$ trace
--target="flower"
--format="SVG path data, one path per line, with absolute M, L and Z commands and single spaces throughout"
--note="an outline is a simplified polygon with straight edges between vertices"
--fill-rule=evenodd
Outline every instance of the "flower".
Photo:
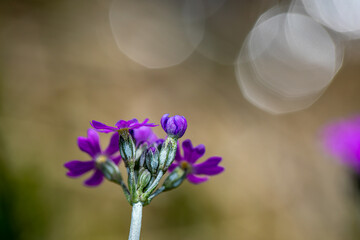
M 135 118 L 128 121 L 123 120 L 119 120 L 115 125 L 115 127 L 109 126 L 103 123 L 93 120 L 90 124 L 96 131 L 106 133 L 112 132 L 116 132 L 122 129 L 129 129 L 127 130 L 133 129 L 137 129 L 144 126 L 151 127 L 159 126 L 152 123 L 146 123 L 150 120 L 149 119 L 145 119 L 142 123 L 139 123 L 137 119 L 136 120 Z
M 360 173 L 360 116 L 356 116 L 349 119 L 341 120 L 330 124 L 326 126 L 323 130 L 323 141 L 326 148 L 331 154 L 339 158 L 340 161 L 354 169 L 356 172 Z
M 176 115 L 172 117 L 169 117 L 169 114 L 164 114 L 162 118 L 161 119 L 161 123 L 162 127 L 167 134 L 173 136 L 178 137 L 176 138 L 181 138 L 184 134 L 187 128 L 187 123 L 186 118 L 182 116 Z
M 186 171 L 186 176 L 189 181 L 194 184 L 199 184 L 208 180 L 208 177 L 201 177 L 197 175 L 204 175 L 211 176 L 219 174 L 225 170 L 222 166 L 218 166 L 222 159 L 221 157 L 214 156 L 209 158 L 205 161 L 201 163 L 196 164 L 197 161 L 204 155 L 205 151 L 205 146 L 201 144 L 195 147 L 192 146 L 191 140 L 187 139 L 187 140 L 183 141 L 182 145 L 184 156 L 181 155 L 180 150 L 179 143 L 177 150 L 174 163 L 170 166 L 169 171 L 173 171 L 176 167 L 180 167 Z
M 108 159 L 112 160 L 116 165 L 120 162 L 121 158 L 120 156 L 114 156 L 114 154 L 118 152 L 119 138 L 119 134 L 117 133 L 113 134 L 110 140 L 109 146 L 107 147 L 105 151 L 102 151 L 99 142 L 99 136 L 97 132 L 93 129 L 89 129 L 87 133 L 87 137 L 78 137 L 78 145 L 80 149 L 84 152 L 88 153 L 92 159 L 89 161 L 81 161 L 77 160 L 69 161 L 63 165 L 68 169 L 67 176 L 72 177 L 78 177 L 94 169 L 93 175 L 84 182 L 85 185 L 90 186 L 97 186 L 102 182 L 104 177 L 102 172 L 97 167 L 98 164 L 104 162 Z
M 147 142 L 149 146 L 150 145 L 154 143 L 158 140 L 158 138 L 155 133 L 154 134 L 151 128 L 151 127 L 144 126 L 136 129 L 135 128 L 132 135 L 136 142 L 136 144 L 137 146 L 142 143 Z

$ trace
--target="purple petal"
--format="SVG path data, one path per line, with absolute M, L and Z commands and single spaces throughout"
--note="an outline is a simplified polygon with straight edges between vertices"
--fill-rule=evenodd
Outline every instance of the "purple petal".
M 97 132 L 93 129 L 88 129 L 87 136 L 88 134 L 88 138 L 92 146 L 93 151 L 96 155 L 96 153 L 101 153 L 99 138 L 99 136 Z
M 153 123 L 146 123 L 150 120 L 149 119 L 145 119 L 142 123 L 136 123 L 138 122 L 131 124 L 130 128 L 132 129 L 136 129 L 144 126 L 150 127 L 154 127 L 159 126 Z
M 187 177 L 188 181 L 194 184 L 199 184 L 204 182 L 208 180 L 208 177 L 199 177 L 193 174 L 191 174 L 187 175 Z
M 105 154 L 109 156 L 110 156 L 117 152 L 118 150 L 119 152 L 119 133 L 117 132 L 115 133 L 114 133 L 111 137 L 109 145 L 105 151 Z
M 166 128 L 167 122 L 169 118 L 169 114 L 164 114 L 162 117 L 160 122 L 163 129 L 165 130 Z
M 155 135 L 150 127 L 141 127 L 139 128 L 134 130 L 134 134 L 133 134 L 137 145 L 143 142 L 147 142 L 150 145 L 155 142 L 158 138 L 157 139 L 156 133 Z
M 205 168 L 217 166 L 221 161 L 223 159 L 220 157 L 215 156 L 211 157 L 205 161 L 201 163 L 197 164 L 193 164 L 194 168 Z
M 180 161 L 183 160 L 183 156 L 182 158 L 180 150 L 180 145 L 178 141 L 177 146 L 177 148 L 175 158 L 176 161 Z
M 139 121 L 135 118 L 133 119 L 132 119 L 128 121 L 123 120 L 119 120 L 115 125 L 118 129 L 127 128 L 129 128 L 131 124 L 136 123 Z
M 78 137 L 78 145 L 81 150 L 87 153 L 92 157 L 94 157 L 97 153 L 94 149 L 91 142 L 90 141 L 90 140 L 84 137 Z
M 80 176 L 96 167 L 94 161 L 86 161 L 72 160 L 74 161 L 70 161 L 64 164 L 64 168 L 65 167 L 69 170 L 66 174 L 70 177 L 76 177 Z
M 92 187 L 99 185 L 103 181 L 104 177 L 101 171 L 97 169 L 91 177 L 84 182 L 85 185 Z
M 184 154 L 184 159 L 190 163 L 194 163 L 201 157 L 205 154 L 205 146 L 202 144 L 199 145 L 194 148 L 193 147 L 191 142 L 192 141 L 188 139 L 184 141 L 182 145 L 183 146 Z
M 172 172 L 175 168 L 179 166 L 179 164 L 177 163 L 172 163 L 168 169 L 169 172 Z
M 117 128 L 106 125 L 103 123 L 93 120 L 94 121 L 90 122 L 91 126 L 94 128 L 99 132 L 107 133 L 119 130 Z
M 213 166 L 211 167 L 203 167 L 194 169 L 194 173 L 197 174 L 210 175 L 208 176 L 216 175 L 224 171 L 224 168 L 220 166 Z
M 115 157 L 110 157 L 110 159 L 112 159 L 115 164 L 118 165 L 121 160 L 121 156 L 120 155 Z

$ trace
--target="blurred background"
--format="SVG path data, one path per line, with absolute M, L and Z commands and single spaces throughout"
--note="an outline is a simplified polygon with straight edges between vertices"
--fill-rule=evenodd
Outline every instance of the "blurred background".
M 180 1 L 68 0 L 1 0 L 0 5 L 0 152 L 0 219 L 1 239 L 38 240 L 127 239 L 131 210 L 118 186 L 107 182 L 96 188 L 82 187 L 83 177 L 75 180 L 65 177 L 64 162 L 75 159 L 88 160 L 88 156 L 77 149 L 77 136 L 85 136 L 90 119 L 112 124 L 120 119 L 147 118 L 158 124 L 163 113 L 184 115 L 188 120 L 188 129 L 184 137 L 207 147 L 205 158 L 215 155 L 222 156 L 225 172 L 198 186 L 185 182 L 180 188 L 160 196 L 143 210 L 142 239 L 228 239 L 265 240 L 346 240 L 359 239 L 359 204 L 355 199 L 348 170 L 324 152 L 319 136 L 323 125 L 333 120 L 353 115 L 360 111 L 360 86 L 359 1 L 349 0 L 346 6 L 343 1 L 207 0 Z M 102 145 L 106 146 L 109 136 L 102 134 Z M 164 137 L 162 129 L 158 127 L 155 133 Z

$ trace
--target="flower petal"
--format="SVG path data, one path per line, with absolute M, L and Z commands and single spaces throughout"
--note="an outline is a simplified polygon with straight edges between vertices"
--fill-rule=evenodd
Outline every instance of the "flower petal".
M 190 163 L 194 163 L 201 157 L 205 154 L 205 146 L 202 144 L 199 145 L 194 148 L 193 147 L 190 139 L 188 139 L 182 142 L 184 143 L 182 144 L 184 153 L 184 160 L 188 161 Z
M 207 160 L 201 163 L 197 164 L 192 165 L 196 168 L 211 167 L 217 166 L 220 162 L 221 162 L 222 158 L 217 156 L 214 156 L 207 159 Z
M 101 153 L 99 137 L 98 133 L 93 129 L 88 129 L 87 135 L 90 142 L 92 146 L 93 152 L 96 154 Z
M 183 156 L 182 158 L 180 150 L 180 145 L 178 141 L 177 146 L 177 148 L 175 157 L 175 161 L 179 161 L 183 160 Z
M 104 177 L 102 172 L 100 170 L 96 169 L 93 175 L 88 179 L 84 182 L 84 184 L 91 187 L 99 185 L 103 181 Z
M 216 175 L 224 171 L 224 167 L 220 166 L 213 166 L 209 167 L 205 167 L 199 168 L 194 169 L 194 173 L 197 174 L 210 175 L 208 176 Z
M 158 138 L 155 133 L 153 133 L 152 129 L 149 127 L 143 126 L 134 130 L 133 135 L 137 145 L 138 145 L 141 143 L 146 142 L 150 145 L 155 142 Z
M 224 168 L 217 165 L 221 162 L 222 158 L 221 157 L 213 156 L 215 157 L 211 157 L 205 161 L 199 164 L 194 164 L 193 167 L 193 172 L 196 174 L 215 175 L 220 173 L 224 171 Z
M 119 120 L 119 121 L 115 123 L 115 126 L 119 129 L 125 128 L 129 128 L 130 124 L 134 122 L 137 122 L 137 119 L 133 119 L 128 121 L 123 120 Z
M 91 170 L 95 167 L 95 165 L 94 161 L 86 161 L 72 160 L 74 161 L 70 161 L 64 164 L 64 167 L 68 169 L 67 175 L 70 177 L 77 177 L 82 175 L 87 172 Z
M 199 177 L 193 174 L 188 174 L 187 177 L 188 181 L 194 184 L 199 184 L 204 182 L 208 180 L 208 177 Z
M 97 130 L 99 132 L 107 133 L 117 131 L 118 129 L 114 127 L 109 126 L 103 123 L 93 120 L 94 121 L 90 122 L 91 126 Z
M 78 137 L 78 145 L 80 149 L 84 152 L 88 153 L 91 157 L 93 157 L 95 156 L 97 152 L 95 152 L 93 147 L 92 144 L 88 138 L 82 137 Z
M 117 166 L 121 160 L 122 159 L 120 155 L 115 157 L 110 157 Z
M 172 163 L 168 169 L 169 172 L 172 172 L 175 168 L 179 166 L 179 164 L 177 163 Z
M 117 132 L 115 133 L 114 133 L 111 137 L 109 145 L 105 151 L 105 155 L 106 153 L 109 157 L 110 156 L 117 152 L 118 150 L 119 152 L 119 133 Z

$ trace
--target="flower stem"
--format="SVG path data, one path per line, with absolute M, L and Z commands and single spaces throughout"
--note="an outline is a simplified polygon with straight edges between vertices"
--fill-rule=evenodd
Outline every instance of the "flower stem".
M 132 212 L 131 217 L 131 223 L 129 237 L 128 239 L 131 240 L 139 240 L 140 238 L 141 226 L 142 214 L 142 210 L 143 206 L 141 202 L 138 202 L 133 204 Z
M 161 193 L 165 190 L 165 187 L 163 186 L 161 187 L 154 192 L 154 193 L 149 196 L 145 205 L 149 204 L 153 198 L 160 194 Z

